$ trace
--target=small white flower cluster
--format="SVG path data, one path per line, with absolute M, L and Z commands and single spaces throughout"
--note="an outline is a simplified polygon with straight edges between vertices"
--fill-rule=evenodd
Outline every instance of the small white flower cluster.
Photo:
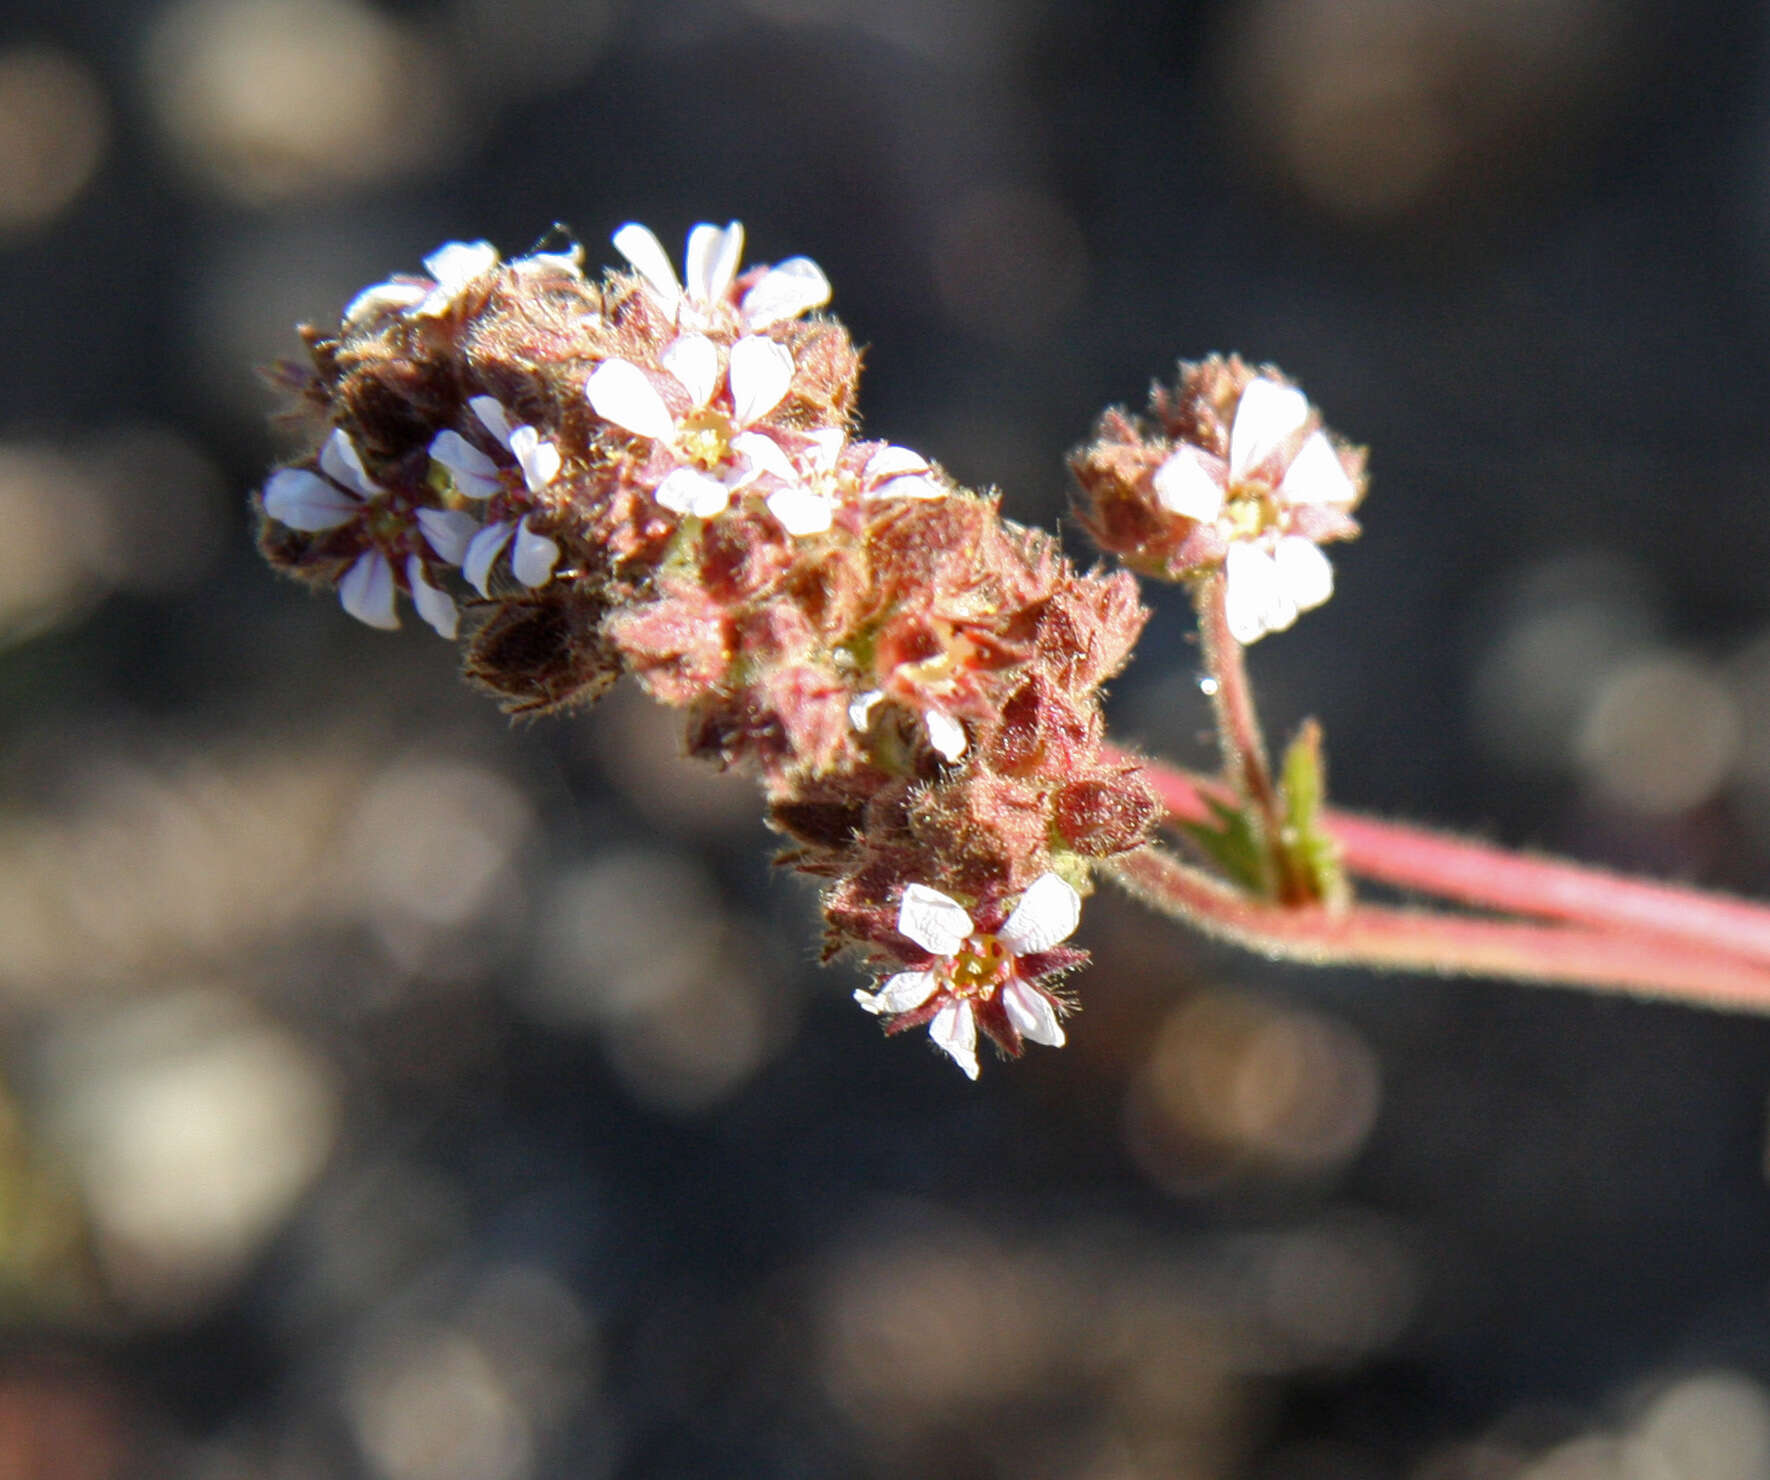
M 660 356 L 661 372 L 615 357 L 598 363 L 584 386 L 591 408 L 604 420 L 667 451 L 671 467 L 650 492 L 660 506 L 678 515 L 712 519 L 738 494 L 754 488 L 789 535 L 806 538 L 830 530 L 842 497 L 939 499 L 947 491 L 927 460 L 901 447 L 852 443 L 839 427 L 807 433 L 763 424 L 789 394 L 797 370 L 791 349 L 765 332 L 829 302 L 830 282 L 810 258 L 793 257 L 766 270 L 732 301 L 745 235 L 740 222 L 721 228 L 703 222 L 690 231 L 682 280 L 653 232 L 633 222 L 618 229 L 612 241 L 681 330 Z M 395 567 L 402 569 L 419 614 L 445 638 L 455 638 L 460 618 L 456 602 L 431 579 L 437 567 L 459 567 L 468 584 L 487 597 L 494 567 L 507 550 L 510 575 L 529 589 L 549 583 L 562 555 L 557 541 L 534 527 L 565 467 L 559 447 L 487 394 L 467 403 L 490 447 L 453 428 L 437 433 L 428 451 L 460 499 L 481 505 L 484 520 L 461 508 L 429 508 L 371 480 L 348 432 L 335 428 L 319 454 L 319 469 L 289 468 L 274 474 L 262 492 L 266 514 L 293 529 L 317 533 L 357 525 L 363 549 L 339 583 L 345 611 L 376 628 L 397 629 Z M 447 243 L 423 259 L 427 277 L 397 276 L 358 293 L 343 313 L 345 330 L 366 331 L 387 320 L 419 321 L 445 317 L 473 284 L 501 264 L 496 247 L 482 241 Z M 508 264 L 516 273 L 582 276 L 577 252 L 532 254 Z
M 1038 969 L 1030 959 L 1068 939 L 1078 925 L 1082 900 L 1076 890 L 1055 873 L 1045 873 L 1029 886 L 1003 925 L 994 932 L 978 932 L 970 914 L 959 903 L 940 891 L 915 882 L 905 888 L 899 908 L 898 931 L 934 957 L 925 966 L 891 975 L 876 991 L 856 990 L 854 1000 L 870 1014 L 928 1020 L 931 1039 L 973 1080 L 980 1074 L 976 1053 L 979 1014 L 1000 1011 L 1020 1038 L 1057 1047 L 1066 1042 L 1051 997 L 1037 985 Z
M 797 370 L 791 350 L 764 331 L 828 303 L 831 288 L 820 268 L 808 258 L 793 258 L 768 270 L 734 305 L 730 300 L 745 237 L 740 222 L 721 229 L 706 222 L 693 227 L 686 244 L 684 285 L 654 233 L 633 222 L 614 233 L 613 242 L 682 331 L 660 352 L 660 372 L 620 357 L 604 361 L 589 375 L 585 395 L 601 419 L 666 451 L 669 467 L 651 492 L 659 505 L 679 515 L 713 519 L 745 490 L 763 491 L 769 512 L 794 538 L 822 534 L 833 526 L 848 437 L 839 427 L 806 432 L 764 423 L 789 395 Z M 938 498 L 945 494 L 926 460 L 906 449 L 885 446 L 872 454 L 859 474 L 860 497 Z M 732 339 L 724 352 L 707 329 Z
M 1232 634 L 1244 644 L 1291 626 L 1301 612 L 1324 603 L 1333 593 L 1332 565 L 1314 540 L 1292 529 L 1296 514 L 1310 505 L 1344 512 L 1357 502 L 1359 491 L 1323 430 L 1312 429 L 1308 398 L 1297 388 L 1263 377 L 1248 382 L 1232 420 L 1228 462 L 1193 444 L 1184 444 L 1154 472 L 1153 485 L 1161 506 L 1169 512 L 1215 526 L 1228 542 L 1225 564 L 1227 617 Z

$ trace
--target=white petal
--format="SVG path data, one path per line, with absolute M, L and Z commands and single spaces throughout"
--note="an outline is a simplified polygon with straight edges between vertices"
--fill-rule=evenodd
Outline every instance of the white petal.
M 678 468 L 667 475 L 654 492 L 654 497 L 661 506 L 677 513 L 703 518 L 711 518 L 722 512 L 729 504 L 730 490 L 722 481 L 696 469 Z
M 1349 506 L 1357 500 L 1357 490 L 1324 432 L 1317 431 L 1309 436 L 1288 470 L 1278 491 L 1285 503 Z
M 468 404 L 481 424 L 507 449 L 510 444 L 512 425 L 507 411 L 495 397 L 481 394 L 469 398 Z
M 1326 602 L 1333 595 L 1334 581 L 1331 562 L 1316 544 L 1301 536 L 1289 536 L 1280 540 L 1273 553 L 1274 564 L 1287 597 L 1300 611 L 1312 609 Z
M 513 534 L 515 526 L 510 520 L 486 525 L 469 542 L 462 560 L 463 576 L 484 596 L 489 596 L 488 584 L 491 567 Z
M 429 449 L 429 456 L 448 470 L 454 488 L 465 497 L 477 500 L 489 498 L 503 488 L 497 466 L 489 456 L 453 430 L 444 430 L 434 438 Z
M 869 728 L 872 710 L 885 698 L 884 690 L 875 689 L 862 694 L 851 701 L 848 707 L 848 717 L 851 725 L 855 730 L 863 732 Z
M 385 491 L 367 475 L 359 453 L 350 437 L 342 428 L 335 429 L 322 447 L 319 457 L 320 468 L 335 481 L 346 486 L 366 498 L 372 498 Z
M 789 485 L 770 494 L 766 501 L 769 511 L 790 535 L 804 537 L 826 532 L 833 524 L 833 501 L 800 486 Z
M 927 460 L 913 450 L 892 444 L 888 444 L 872 454 L 865 465 L 863 476 L 868 479 L 883 479 L 908 474 L 917 474 L 929 471 L 930 465 Z
M 433 317 L 446 313 L 470 282 L 497 264 L 499 254 L 490 243 L 482 241 L 471 243 L 454 242 L 446 244 L 424 259 L 424 265 L 437 284 L 412 311 L 417 317 Z
M 741 310 L 750 328 L 760 329 L 780 321 L 789 320 L 829 302 L 832 290 L 829 281 L 815 262 L 805 257 L 795 257 L 778 264 L 748 290 L 741 303 Z
M 599 416 L 633 434 L 667 442 L 675 433 L 675 421 L 662 397 L 644 372 L 637 366 L 625 360 L 615 359 L 603 362 L 590 376 L 586 388 L 589 403 Z
M 1221 513 L 1225 502 L 1225 491 L 1222 481 L 1222 463 L 1201 450 L 1186 444 L 1175 452 L 1155 471 L 1152 481 L 1160 506 L 1169 512 L 1199 521 L 1213 520 Z
M 1022 1036 L 1031 1041 L 1055 1047 L 1062 1046 L 1066 1040 L 1050 1000 L 1032 986 L 1018 980 L 1012 980 L 1002 989 L 1001 1000 L 1009 1020 Z
M 709 223 L 702 223 L 692 229 L 688 238 L 685 259 L 686 290 L 689 296 L 704 305 L 714 305 L 725 298 L 735 277 L 744 244 L 744 230 L 740 222 L 732 221 L 723 231 Z
M 1289 599 L 1274 558 L 1264 550 L 1244 542 L 1231 544 L 1225 563 L 1227 621 L 1232 635 L 1243 644 L 1251 643 L 1267 633 L 1281 630 L 1291 625 L 1297 614 L 1295 603 Z
M 720 381 L 718 351 L 710 339 L 698 333 L 689 333 L 680 336 L 664 349 L 660 356 L 660 363 L 685 389 L 696 407 L 705 406 L 711 399 Z
M 824 428 L 810 434 L 809 439 L 812 444 L 812 466 L 819 472 L 826 472 L 835 467 L 847 442 L 847 433 L 840 428 Z
M 523 473 L 528 490 L 532 493 L 538 493 L 554 481 L 562 467 L 562 458 L 556 443 L 542 438 L 533 427 L 523 425 L 511 429 L 510 447 Z
M 1082 902 L 1079 893 L 1057 874 L 1046 872 L 1030 885 L 997 935 L 999 940 L 1017 956 L 1041 952 L 1068 938 L 1078 925 Z
M 394 609 L 395 586 L 390 562 L 378 551 L 370 551 L 361 556 L 344 575 L 339 584 L 340 602 L 349 614 L 368 625 L 386 630 L 398 629 L 399 621 Z
M 942 1009 L 930 1023 L 930 1036 L 937 1045 L 946 1052 L 971 1079 L 976 1080 L 980 1074 L 976 1054 L 976 1028 L 974 1015 L 969 1002 L 955 1002 Z
M 961 723 L 941 709 L 932 707 L 924 712 L 924 723 L 931 745 L 947 762 L 955 762 L 963 756 L 968 746 L 967 735 Z
M 795 367 L 791 353 L 785 346 L 765 337 L 752 335 L 738 340 L 731 348 L 728 373 L 736 423 L 746 427 L 774 409 L 784 397 L 791 384 Z
M 886 980 L 876 992 L 856 991 L 853 998 L 864 1008 L 875 1015 L 901 1014 L 922 1005 L 934 992 L 937 986 L 937 979 L 934 973 L 927 971 L 897 973 Z
M 745 483 L 766 473 L 789 483 L 797 483 L 798 476 L 786 453 L 774 439 L 762 432 L 740 432 L 730 440 L 730 449 L 744 459 L 746 466 L 740 482 Z
M 426 509 L 417 510 L 417 522 L 427 541 L 440 559 L 451 565 L 462 564 L 469 543 L 479 530 L 478 521 L 465 511 Z
M 384 316 L 409 309 L 424 301 L 429 291 L 417 283 L 389 281 L 364 289 L 354 297 L 343 311 L 342 322 L 347 328 L 360 328 Z
M 583 278 L 582 267 L 584 250 L 581 244 L 575 244 L 569 252 L 537 252 L 511 262 L 511 267 L 521 273 L 536 276 L 563 276 L 579 279 Z
M 452 598 L 429 583 L 422 559 L 414 554 L 407 558 L 406 572 L 415 608 L 422 619 L 447 640 L 454 640 L 458 632 L 459 612 Z
M 285 468 L 272 475 L 263 491 L 264 509 L 271 518 L 293 529 L 312 532 L 337 528 L 353 520 L 363 507 L 362 502 L 353 494 L 306 469 Z
M 947 492 L 932 477 L 916 475 L 906 475 L 888 479 L 872 489 L 865 495 L 868 500 L 895 498 L 904 498 L 926 501 L 944 498 Z
M 521 583 L 532 589 L 545 584 L 550 580 L 560 555 L 560 548 L 553 539 L 529 529 L 529 518 L 525 517 L 518 523 L 511 555 L 511 564 L 513 572 Z
M 971 918 L 961 905 L 941 892 L 919 883 L 912 883 L 905 888 L 900 906 L 898 929 L 906 937 L 937 956 L 950 956 L 956 953 L 973 931 Z
M 1229 474 L 1231 481 L 1240 481 L 1306 424 L 1309 413 L 1308 399 L 1299 389 L 1261 377 L 1251 381 L 1242 394 L 1231 429 Z
M 423 259 L 424 270 L 441 286 L 458 288 L 495 266 L 498 261 L 498 252 L 491 243 L 482 240 L 470 243 L 457 241 L 447 243 Z
M 668 256 L 655 234 L 639 223 L 627 223 L 615 232 L 612 238 L 613 245 L 672 307 L 683 291 Z

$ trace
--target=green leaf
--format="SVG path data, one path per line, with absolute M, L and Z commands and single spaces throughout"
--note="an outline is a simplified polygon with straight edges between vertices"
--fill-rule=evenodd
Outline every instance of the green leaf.
M 1234 807 L 1208 795 L 1205 800 L 1213 815 L 1214 823 L 1182 823 L 1181 828 L 1231 880 L 1254 894 L 1268 898 L 1273 892 L 1271 875 L 1259 831 L 1249 811 Z
M 1281 779 L 1284 805 L 1284 824 L 1280 844 L 1289 878 L 1302 884 L 1304 892 L 1312 899 L 1329 904 L 1343 903 L 1350 895 L 1337 844 L 1321 821 L 1326 792 L 1320 725 L 1312 719 L 1306 721 L 1287 749 L 1283 760 Z

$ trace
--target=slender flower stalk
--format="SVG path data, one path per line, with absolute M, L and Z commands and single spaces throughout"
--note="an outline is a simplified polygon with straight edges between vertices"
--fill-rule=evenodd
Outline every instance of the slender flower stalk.
M 1594 866 L 1514 851 L 1330 807 L 1321 813 L 1321 825 L 1338 845 L 1348 874 L 1465 906 L 1676 942 L 1770 966 L 1770 907 L 1708 891 L 1628 877 Z M 1199 824 L 1212 816 L 1207 797 L 1223 797 L 1221 785 L 1170 764 L 1150 761 L 1144 771 L 1172 822 Z
M 1699 947 L 1689 940 L 1626 931 L 1487 919 L 1358 903 L 1339 911 L 1318 905 L 1290 906 L 1253 898 L 1152 846 L 1113 861 L 1107 868 L 1113 877 L 1141 901 L 1210 935 L 1268 957 L 1322 966 L 1354 966 L 1456 976 L 1482 976 L 1623 993 L 1708 1007 L 1770 1012 L 1770 965 Z

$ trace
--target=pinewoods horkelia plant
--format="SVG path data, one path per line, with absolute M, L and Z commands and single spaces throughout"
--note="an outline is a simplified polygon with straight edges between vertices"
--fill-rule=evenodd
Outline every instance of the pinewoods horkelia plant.
M 1757 906 L 1468 844 L 1327 809 L 1319 729 L 1307 724 L 1274 770 L 1267 758 L 1241 650 L 1330 598 L 1335 576 L 1321 545 L 1356 536 L 1366 457 L 1327 430 L 1303 392 L 1274 370 L 1218 356 L 1182 367 L 1140 415 L 1110 410 L 1074 459 L 1080 523 L 1126 570 L 1076 570 L 1051 536 L 1002 518 L 997 499 L 958 486 L 926 455 L 857 433 L 858 353 L 827 307 L 831 284 L 809 258 L 744 269 L 741 225 L 692 230 L 680 272 L 650 230 L 628 223 L 612 239 L 627 267 L 590 278 L 577 248 L 503 260 L 488 242 L 451 243 L 351 301 L 336 328 L 305 327 L 306 359 L 279 367 L 301 451 L 267 480 L 258 501 L 264 554 L 371 626 L 396 628 L 401 593 L 437 634 L 463 645 L 464 672 L 512 713 L 539 714 L 588 704 L 624 675 L 684 715 L 688 754 L 754 774 L 785 865 L 821 881 L 827 957 L 851 953 L 875 978 L 854 997 L 892 1033 L 918 1027 L 972 1078 L 979 1032 L 1012 1057 L 1028 1042 L 1060 1047 L 1084 950 L 1068 944 L 1097 875 L 1113 878 L 1158 909 L 1273 956 L 1513 977 L 1770 1007 L 1770 913 Z M 1108 744 L 1099 700 L 1147 621 L 1132 573 L 1182 583 L 1193 596 L 1224 753 L 1221 777 L 1196 777 Z M 1365 875 L 1488 913 L 1383 908 L 1355 899 L 1351 878 Z M 1189 857 L 1156 838 L 1169 823 Z

